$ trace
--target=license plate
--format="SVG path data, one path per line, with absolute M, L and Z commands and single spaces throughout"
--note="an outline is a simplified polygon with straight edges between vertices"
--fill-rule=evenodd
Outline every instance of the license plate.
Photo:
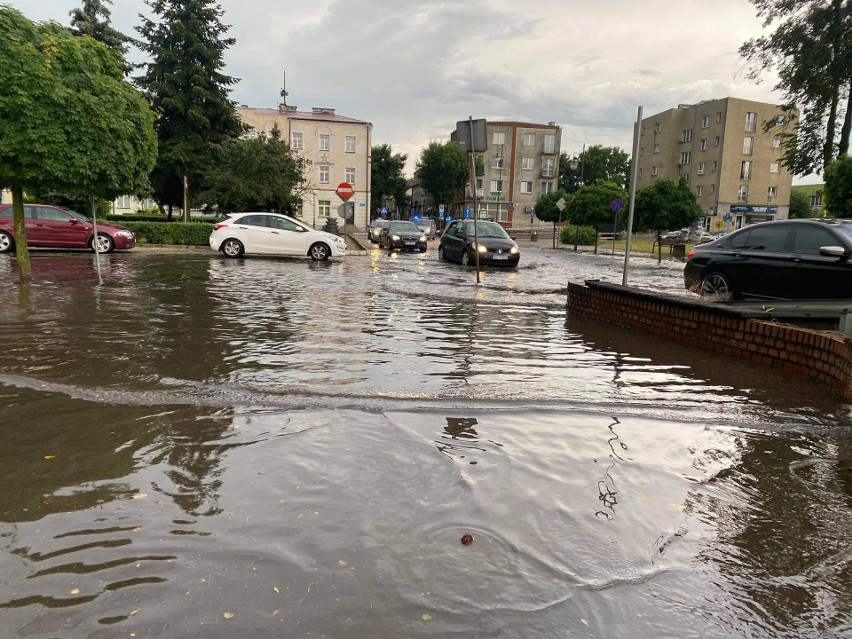
M 496 256 L 495 254 L 493 259 L 498 260 L 507 260 L 509 256 L 505 254 L 497 254 Z
M 408 246 L 412 246 L 416 243 L 413 241 L 405 241 L 404 244 Z

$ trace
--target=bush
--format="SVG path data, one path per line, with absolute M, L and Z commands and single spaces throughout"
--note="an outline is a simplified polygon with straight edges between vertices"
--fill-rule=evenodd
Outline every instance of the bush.
M 120 225 L 129 229 L 136 235 L 138 243 L 143 244 L 187 245 L 196 246 L 207 246 L 212 229 L 212 224 L 201 222 L 184 223 L 180 222 L 164 223 L 160 221 L 155 222 L 143 221 L 129 221 L 130 216 L 120 216 Z
M 579 226 L 567 225 L 562 228 L 560 235 L 560 243 L 565 244 L 574 244 L 576 237 L 579 245 L 595 245 L 597 234 L 594 228 L 589 226 Z M 579 236 L 576 235 L 579 229 Z

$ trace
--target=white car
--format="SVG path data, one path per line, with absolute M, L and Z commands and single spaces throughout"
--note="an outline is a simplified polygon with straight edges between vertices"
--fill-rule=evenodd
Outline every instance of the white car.
M 209 240 L 210 247 L 221 252 L 227 257 L 237 258 L 247 254 L 283 255 L 309 257 L 314 260 L 326 260 L 332 257 L 343 257 L 346 253 L 346 244 L 344 238 L 321 231 L 317 231 L 286 215 L 264 212 L 233 213 L 223 220 L 214 224 Z

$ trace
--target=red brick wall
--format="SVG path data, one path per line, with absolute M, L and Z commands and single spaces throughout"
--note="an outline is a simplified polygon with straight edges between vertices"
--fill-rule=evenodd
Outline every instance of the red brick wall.
M 688 344 L 803 374 L 834 389 L 848 401 L 852 401 L 852 347 L 845 342 L 841 333 L 829 331 L 818 331 L 749 317 L 737 309 L 674 296 L 652 294 L 642 290 L 594 281 L 568 284 L 568 312 L 601 319 L 636 329 L 669 337 Z

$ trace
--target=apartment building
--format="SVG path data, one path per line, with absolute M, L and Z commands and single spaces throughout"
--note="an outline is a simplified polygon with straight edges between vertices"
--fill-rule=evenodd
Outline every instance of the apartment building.
M 732 230 L 749 224 L 788 217 L 793 175 L 780 163 L 782 153 L 780 133 L 795 132 L 789 128 L 795 125 L 785 119 L 785 115 L 777 105 L 729 97 L 704 101 L 693 105 L 687 104 L 644 118 L 641 123 L 641 141 L 638 165 L 637 188 L 649 185 L 662 176 L 677 181 L 682 177 L 686 178 L 704 212 L 703 227 L 711 232 Z M 771 123 L 771 128 L 766 132 L 765 123 Z
M 528 226 L 535 220 L 534 206 L 540 194 L 555 191 L 558 187 L 561 128 L 553 122 L 546 124 L 525 123 L 512 121 L 488 121 L 486 125 L 488 152 L 478 154 L 475 188 L 476 208 L 480 217 L 492 219 L 510 227 Z M 467 184 L 461 199 L 453 204 L 453 215 L 461 218 L 466 210 L 473 214 L 474 195 Z M 457 140 L 457 131 L 453 131 L 450 139 Z
M 289 140 L 292 150 L 311 163 L 306 170 L 306 181 L 301 194 L 301 206 L 297 214 L 303 222 L 315 228 L 322 227 L 330 216 L 337 216 L 338 222 L 365 228 L 369 222 L 369 213 L 371 168 L 370 164 L 372 123 L 336 114 L 333 108 L 312 108 L 311 112 L 299 111 L 296 107 L 281 103 L 278 108 L 257 108 L 241 105 L 236 109 L 240 118 L 252 128 L 248 135 L 269 135 L 276 124 L 283 139 Z M 338 185 L 344 182 L 351 184 L 355 194 L 345 203 L 336 193 Z

